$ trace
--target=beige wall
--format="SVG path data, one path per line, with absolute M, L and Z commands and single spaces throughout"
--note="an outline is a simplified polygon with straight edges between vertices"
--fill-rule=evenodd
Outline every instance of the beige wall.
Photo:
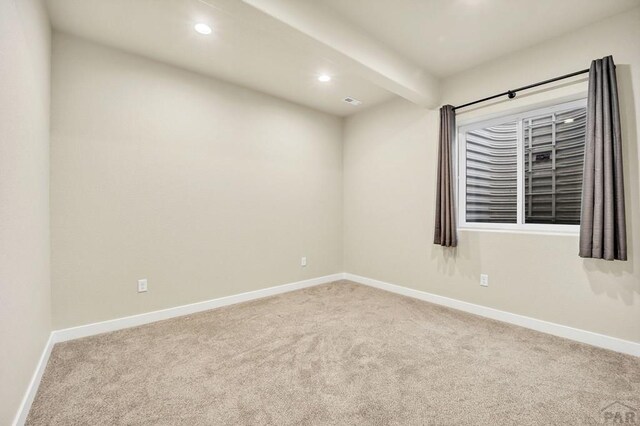
M 336 273 L 342 271 L 342 158 L 341 119 L 243 88 L 57 33 L 53 45 L 52 80 L 51 185 L 53 322 L 56 329 L 141 313 Z M 149 279 L 149 293 L 137 294 L 136 285 L 139 278 Z M 300 267 L 300 256 L 308 257 L 308 267 Z
M 49 81 L 50 31 L 46 13 L 40 2 L 35 0 L 0 0 L 0 348 L 0 424 L 6 425 L 12 422 L 50 334 L 49 227 Z
M 49 74 L 50 32 L 44 9 L 37 0 L 0 0 L 0 340 L 6 343 L 0 353 L 0 424 L 11 423 L 50 332 L 53 296 L 53 327 L 61 328 L 140 313 L 339 272 L 345 271 L 512 312 L 640 342 L 640 221 L 640 195 L 637 106 L 640 99 L 640 9 L 444 80 L 443 101 L 453 104 L 585 67 L 592 58 L 613 54 L 618 66 L 625 145 L 630 261 L 610 263 L 577 258 L 577 236 L 461 231 L 459 249 L 447 250 L 431 245 L 438 114 L 403 101 L 395 101 L 346 119 L 344 130 L 340 119 L 223 82 L 62 35 L 54 36 L 51 147 L 51 217 L 49 213 Z M 579 81 L 465 112 L 458 117 L 463 120 L 585 92 L 585 82 Z M 49 217 L 52 225 L 52 296 L 49 281 Z M 137 294 L 136 279 L 149 278 L 149 293 Z M 490 274 L 490 286 L 482 289 L 478 284 L 480 272 Z M 300 268 L 300 256 L 308 256 L 308 267 Z
M 572 34 L 495 61 L 444 81 L 443 101 L 454 105 L 526 84 L 588 67 L 591 60 L 612 53 L 617 64 L 624 139 L 628 233 L 630 261 L 613 263 L 578 258 L 578 237 L 470 231 L 459 231 L 459 247 L 455 250 L 446 250 L 431 244 L 433 234 L 438 122 L 438 112 L 421 109 L 404 101 L 395 101 L 349 118 L 345 122 L 344 157 L 344 237 L 345 271 L 352 273 L 515 313 L 634 341 L 640 343 L 640 220 L 638 130 L 637 112 L 640 102 L 640 8 Z M 552 90 L 548 88 L 507 103 L 503 101 L 458 115 L 463 120 L 586 91 L 586 85 L 581 78 L 578 83 L 561 85 Z M 489 288 L 479 287 L 480 273 L 490 274 Z

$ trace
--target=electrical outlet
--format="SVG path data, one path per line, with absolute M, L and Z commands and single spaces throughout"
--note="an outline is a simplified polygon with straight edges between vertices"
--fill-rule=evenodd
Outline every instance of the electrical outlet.
M 480 277 L 480 285 L 486 287 L 488 287 L 489 283 L 489 278 L 487 274 L 481 274 Z
M 142 279 L 138 280 L 138 291 L 139 293 L 143 292 L 147 292 L 148 288 L 148 285 L 146 277 L 145 279 Z
M 307 265 L 307 259 L 306 257 L 302 257 L 301 260 L 301 264 L 300 262 L 301 267 L 306 267 Z

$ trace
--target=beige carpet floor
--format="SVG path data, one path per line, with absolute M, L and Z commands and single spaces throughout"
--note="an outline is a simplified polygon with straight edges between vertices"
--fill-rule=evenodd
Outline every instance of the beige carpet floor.
M 175 319 L 55 345 L 28 420 L 29 425 L 86 425 L 341 424 L 405 425 L 448 424 L 506 425 L 595 424 L 603 422 L 603 409 L 615 401 L 640 409 L 640 359 L 596 348 L 348 282 L 337 282 Z

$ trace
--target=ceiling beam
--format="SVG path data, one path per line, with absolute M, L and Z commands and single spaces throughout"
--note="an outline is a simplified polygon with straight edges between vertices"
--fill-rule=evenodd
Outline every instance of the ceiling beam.
M 227 1 L 205 0 L 219 6 L 224 5 L 227 11 L 236 14 L 243 14 L 252 22 L 279 33 L 288 42 L 295 41 L 305 43 L 318 50 L 328 59 L 347 68 L 385 89 L 422 106 L 432 108 L 437 106 L 439 101 L 439 81 L 419 66 L 371 37 L 335 13 L 312 1 L 300 0 L 259 0 Z M 270 18 L 268 23 L 263 17 Z M 257 16 L 256 12 L 264 16 Z M 250 10 L 242 4 L 249 6 Z

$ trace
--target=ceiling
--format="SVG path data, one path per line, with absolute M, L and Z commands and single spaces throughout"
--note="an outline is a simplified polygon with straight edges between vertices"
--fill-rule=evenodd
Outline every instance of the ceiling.
M 323 111 L 342 116 L 360 110 L 342 101 L 348 96 L 361 100 L 365 107 L 390 99 L 393 94 L 357 74 L 344 65 L 336 63 L 326 56 L 289 36 L 289 34 L 262 22 L 258 17 L 235 11 L 233 2 L 213 1 L 207 3 L 197 0 L 50 0 L 48 4 L 52 25 L 56 30 L 81 37 L 160 61 L 219 78 Z M 210 36 L 200 35 L 193 30 L 195 22 L 207 22 L 214 30 Z M 329 73 L 332 77 L 331 83 L 322 83 L 317 80 L 318 73 Z
M 320 3 L 336 12 L 372 36 L 439 77 L 445 77 L 501 56 L 556 37 L 610 16 L 640 6 L 639 0 L 301 0 Z
M 439 79 L 508 53 L 546 40 L 640 5 L 639 0 L 291 0 L 46 0 L 54 29 L 200 73 L 225 80 L 339 116 L 349 115 L 397 96 L 403 97 L 421 105 L 432 107 L 438 104 Z M 213 33 L 206 37 L 192 30 L 196 22 L 204 22 L 213 27 Z M 352 97 L 364 102 L 358 108 L 343 102 L 344 97 Z M 332 76 L 331 83 L 321 83 L 316 79 L 321 72 Z

